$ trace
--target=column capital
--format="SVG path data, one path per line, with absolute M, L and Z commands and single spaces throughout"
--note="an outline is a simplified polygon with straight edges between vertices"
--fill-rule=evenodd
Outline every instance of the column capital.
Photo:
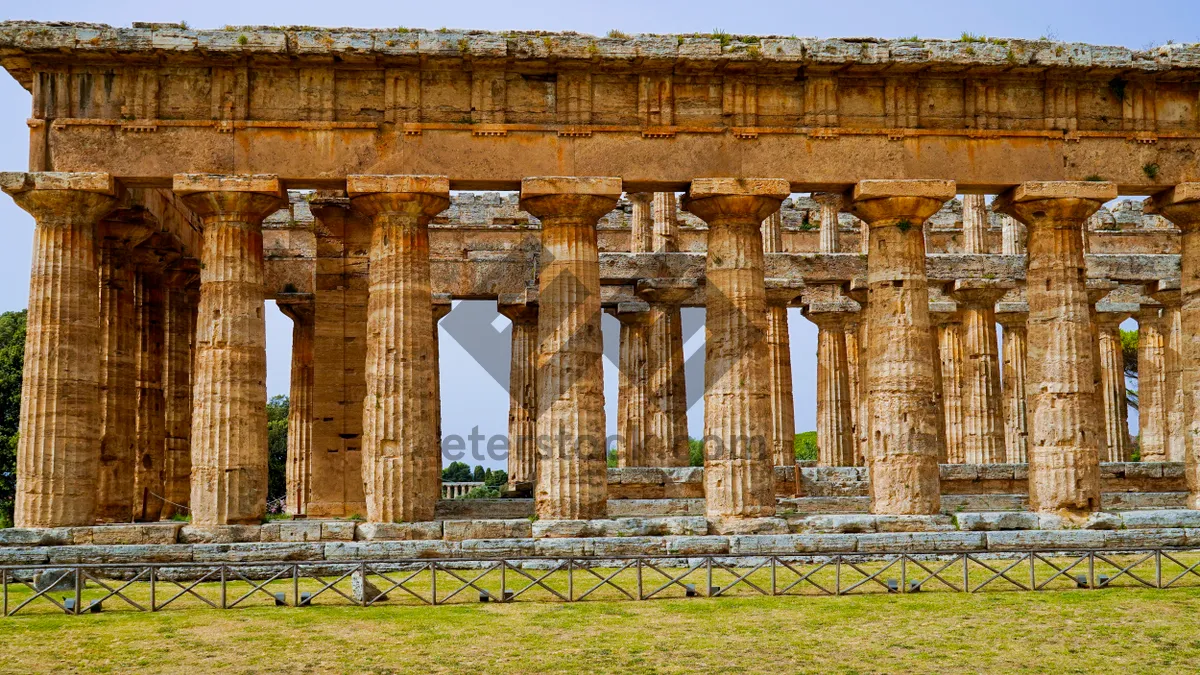
M 239 220 L 259 224 L 264 218 L 285 205 L 287 198 L 276 175 L 227 175 L 205 174 L 176 174 L 173 178 L 173 189 L 190 209 L 207 222 L 216 218 Z
M 939 327 L 962 323 L 962 316 L 958 309 L 957 304 L 950 302 L 929 302 L 929 310 L 930 324 L 934 327 Z
M 767 304 L 777 306 L 788 306 L 802 294 L 806 286 L 804 280 L 776 278 L 766 278 L 764 282 L 765 286 Z
M 606 312 L 618 319 L 622 324 L 635 325 L 647 325 L 650 317 L 650 305 L 646 302 L 636 301 L 618 303 L 615 307 L 606 308 Z
M 637 203 L 646 205 L 650 205 L 653 201 L 654 193 L 650 192 L 627 192 L 625 196 L 632 203 Z
M 352 208 L 372 218 L 387 214 L 396 214 L 414 218 L 421 224 L 426 224 L 436 215 L 449 207 L 449 179 L 445 176 L 423 175 L 352 175 L 347 177 L 347 192 Z
M 452 296 L 448 293 L 435 293 L 431 295 L 433 317 L 433 321 L 435 325 L 435 332 L 437 322 L 452 311 Z
M 922 223 L 940 209 L 943 204 L 954 197 L 956 192 L 956 183 L 951 180 L 919 179 L 903 180 L 862 180 L 844 194 L 847 210 L 871 226 L 880 225 L 896 225 L 911 221 Z
M 1089 303 L 1094 306 L 1095 305 L 1114 291 L 1119 287 L 1119 283 L 1115 281 L 1106 279 L 1087 279 L 1085 285 Z
M 276 303 L 281 312 L 296 322 L 301 322 L 309 320 L 313 318 L 315 310 L 315 303 L 313 294 L 289 294 L 285 297 L 276 297 Z
M 726 221 L 752 223 L 757 226 L 779 209 L 781 204 L 791 193 L 790 184 L 785 179 L 759 178 L 697 178 L 692 181 L 683 201 L 683 208 L 711 225 L 715 222 L 720 223 Z
M 1161 304 L 1166 309 L 1174 309 L 1180 307 L 1183 299 L 1182 295 L 1180 279 L 1168 279 L 1146 284 L 1146 294 Z
M 869 290 L 866 276 L 857 276 L 842 285 L 842 290 L 845 295 L 856 302 L 861 306 L 865 307 L 868 300 Z
M 107 173 L 25 172 L 2 172 L 0 176 L 0 189 L 11 196 L 20 208 L 31 214 L 40 226 L 63 225 L 77 225 L 81 223 L 93 223 L 117 206 L 116 196 L 117 191 L 114 179 Z
M 579 217 L 595 221 L 613 209 L 622 192 L 622 180 L 618 177 L 530 177 L 522 180 L 520 196 L 520 208 L 541 219 L 558 216 Z
M 1154 305 L 1142 304 L 1138 310 L 1132 316 L 1138 321 L 1139 325 L 1145 321 L 1157 321 L 1160 317 L 1160 307 Z
M 848 303 L 830 302 L 814 302 L 803 305 L 802 314 L 810 321 L 822 329 L 830 330 L 844 327 L 854 316 L 855 310 Z
M 1022 327 L 1026 325 L 1028 317 L 1028 306 L 1024 303 L 998 303 L 995 314 L 997 322 L 1007 329 L 1011 327 Z M 1017 305 L 1021 305 L 1024 304 L 1024 308 L 1020 309 Z
M 1122 322 L 1131 317 L 1135 313 L 1127 311 L 1107 311 L 1098 309 L 1095 316 L 1096 325 L 1101 329 L 1107 329 L 1111 330 L 1119 327 Z
M 200 262 L 196 258 L 181 256 L 175 260 L 167 270 L 165 279 L 166 283 L 176 288 L 186 288 L 198 282 L 200 275 Z
M 836 192 L 815 192 L 810 195 L 811 199 L 820 205 L 827 208 L 837 210 L 839 213 L 846 203 L 845 194 Z
M 497 308 L 499 313 L 508 318 L 514 323 L 537 323 L 538 309 L 536 294 L 532 300 L 527 300 L 524 294 L 502 294 L 497 301 Z
M 1006 214 L 1030 227 L 1050 227 L 1062 229 L 1081 228 L 1083 222 L 1104 204 L 1118 196 L 1115 183 L 1099 181 L 1039 181 L 1022 183 L 1007 190 L 996 197 L 992 204 L 994 211 Z
M 961 279 L 955 281 L 949 290 L 949 295 L 956 301 L 969 308 L 991 308 L 1016 285 L 1011 281 L 991 279 Z
M 697 290 L 699 286 L 698 280 L 692 279 L 668 278 L 651 278 L 638 280 L 634 290 L 638 296 L 650 302 L 672 305 L 681 303 L 692 296 Z
M 1177 185 L 1167 190 L 1154 195 L 1143 202 L 1143 213 L 1161 215 L 1178 227 L 1186 234 L 1193 231 L 1200 230 L 1200 182 L 1190 182 Z

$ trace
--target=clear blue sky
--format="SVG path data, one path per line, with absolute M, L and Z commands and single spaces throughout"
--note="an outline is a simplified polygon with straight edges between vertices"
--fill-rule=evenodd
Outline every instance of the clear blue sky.
M 1124 1 L 1069 2 L 1014 0 L 1006 2 L 938 1 L 715 2 L 707 0 L 573 2 L 568 0 L 521 2 L 513 0 L 458 0 L 454 2 L 341 2 L 293 0 L 287 2 L 210 0 L 183 4 L 120 0 L 59 0 L 39 3 L 4 3 L 0 19 L 101 22 L 124 27 L 135 21 L 186 22 L 195 29 L 237 24 L 452 28 L 504 30 L 567 30 L 601 35 L 613 29 L 631 33 L 709 32 L 718 29 L 732 33 L 810 36 L 955 37 L 966 31 L 990 36 L 1055 39 L 1142 48 L 1167 42 L 1200 42 L 1200 2 L 1163 0 L 1138 7 Z M 485 435 L 505 433 L 508 395 L 442 330 L 443 433 L 467 435 L 476 424 Z M 26 307 L 33 221 L 8 199 L 0 196 L 0 219 L 5 225 L 6 243 L 0 251 L 0 311 Z M 27 119 L 30 109 L 30 96 L 10 78 L 0 75 L 0 170 L 21 170 L 27 168 Z M 794 311 L 790 315 L 798 430 L 815 429 L 815 328 Z M 268 313 L 269 392 L 287 393 L 291 325 L 273 306 Z M 606 363 L 609 433 L 615 432 L 616 374 L 614 364 Z M 701 405 L 690 411 L 689 425 L 693 436 L 701 435 Z M 603 326 L 609 343 L 619 326 L 608 316 Z M 688 354 L 703 346 L 702 332 L 687 343 Z

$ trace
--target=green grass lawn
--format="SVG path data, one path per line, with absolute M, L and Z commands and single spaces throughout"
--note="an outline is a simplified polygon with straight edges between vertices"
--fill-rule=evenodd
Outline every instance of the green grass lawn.
M 246 607 L 224 611 L 200 608 L 197 600 L 152 615 L 123 610 L 110 598 L 103 614 L 69 617 L 43 608 L 0 621 L 5 647 L 0 673 L 60 672 L 243 673 L 294 672 L 448 673 L 456 672 L 683 673 L 689 672 L 782 673 L 977 673 L 1195 672 L 1200 669 L 1200 587 L 1160 590 L 1126 587 L 1100 590 L 964 593 L 932 592 L 900 596 L 882 592 L 844 597 L 761 597 L 744 588 L 730 598 L 672 598 L 639 602 L 609 598 L 572 604 L 551 601 L 477 604 L 474 591 L 457 596 L 463 603 L 432 607 L 405 602 L 398 593 L 385 606 L 358 608 L 327 594 L 313 608 L 274 608 L 265 596 L 254 597 Z M 148 596 L 140 587 L 132 593 L 140 602 Z M 439 578 L 443 594 L 454 588 Z M 309 579 L 302 586 L 314 590 L 318 582 Z M 212 598 L 213 586 L 200 590 Z

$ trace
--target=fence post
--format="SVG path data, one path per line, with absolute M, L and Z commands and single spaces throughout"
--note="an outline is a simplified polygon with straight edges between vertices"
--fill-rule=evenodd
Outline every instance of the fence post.
M 81 567 L 75 566 L 75 580 L 74 599 L 75 603 L 74 610 L 74 614 L 78 615 L 82 614 L 81 608 L 82 592 L 82 576 L 83 572 Z
M 220 568 L 220 585 L 221 583 L 220 591 L 221 609 L 227 609 L 227 565 L 222 564 Z
M 157 611 L 156 598 L 156 569 L 152 564 L 149 569 L 150 595 L 150 604 L 151 612 L 153 613 Z

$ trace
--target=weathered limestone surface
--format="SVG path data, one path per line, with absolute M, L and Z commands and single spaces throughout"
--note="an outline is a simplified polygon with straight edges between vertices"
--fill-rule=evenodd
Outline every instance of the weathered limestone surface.
M 1028 227 L 1027 294 L 1029 304 L 1028 335 L 1029 448 L 1028 452 L 1031 508 L 1077 518 L 1100 508 L 1098 439 L 1090 419 L 1094 414 L 1093 344 L 1082 247 L 1082 224 L 1100 205 L 1116 196 L 1116 186 L 1103 182 L 1024 183 L 998 197 L 993 208 L 1016 218 Z
M 613 312 L 620 322 L 619 355 L 618 415 L 617 426 L 617 454 L 618 466 L 625 467 L 656 466 L 647 443 L 648 433 L 648 418 L 653 414 L 650 409 L 654 403 L 649 394 L 648 364 L 650 347 L 648 337 L 649 307 L 648 303 L 621 303 Z
M 278 302 L 279 309 L 293 320 L 286 468 L 285 472 L 286 488 L 285 506 L 286 512 L 294 516 L 306 515 L 311 481 L 310 460 L 313 450 L 314 342 L 315 329 L 311 299 L 297 302 Z
M 646 369 L 650 402 L 647 413 L 645 442 L 647 455 L 652 466 L 687 466 L 690 461 L 687 426 L 687 405 L 681 317 L 679 302 L 695 291 L 696 282 L 688 280 L 655 279 L 638 282 L 637 293 L 649 302 L 649 314 L 647 330 L 648 349 Z
M 854 444 L 851 413 L 853 407 L 849 384 L 850 369 L 847 358 L 846 319 L 849 314 L 844 311 L 823 311 L 820 306 L 809 305 L 805 313 L 806 317 L 818 326 L 817 364 L 817 429 L 818 463 L 824 466 L 854 466 Z
M 163 506 L 166 440 L 165 398 L 163 384 L 165 328 L 164 303 L 164 281 L 158 265 L 141 264 L 135 276 L 135 299 L 138 317 L 137 386 L 136 409 L 137 454 L 133 479 L 134 519 L 141 522 L 154 522 L 159 520 Z
M 600 294 L 596 221 L 614 207 L 622 189 L 619 178 L 526 178 L 522 184 L 521 207 L 542 220 L 542 249 L 539 279 L 537 436 L 549 447 L 540 447 L 535 495 L 538 517 L 545 519 L 587 519 L 604 517 L 606 501 L 606 465 Z
M 1167 424 L 1165 398 L 1166 388 L 1164 336 L 1161 327 L 1160 310 L 1156 307 L 1143 307 L 1136 315 L 1138 326 L 1138 397 L 1139 447 L 1142 461 L 1168 461 L 1167 440 L 1169 434 Z
M 963 384 L 963 334 L 962 315 L 957 312 L 945 312 L 939 316 L 937 327 L 940 362 L 940 370 L 935 374 L 941 380 L 942 404 L 945 419 L 943 423 L 945 444 L 944 460 L 948 463 L 960 464 L 966 462 L 966 451 L 964 435 Z
M 795 425 L 791 365 L 791 354 L 787 307 L 801 292 L 802 282 L 779 280 L 783 282 L 766 291 L 766 330 L 771 430 L 769 441 L 775 466 L 793 465 L 795 461 L 794 448 Z M 761 230 L 764 253 L 782 252 L 781 221 L 780 212 L 776 211 L 762 221 Z
M 201 259 L 200 297 L 197 323 L 192 438 L 192 481 L 191 496 L 192 524 L 201 526 L 260 523 L 265 510 L 267 484 L 264 287 L 261 221 L 282 205 L 283 195 L 277 178 L 265 176 L 176 175 L 173 189 L 203 221 L 205 234 Z
M 194 285 L 198 280 L 198 261 L 189 258 L 167 275 L 165 292 L 164 361 L 163 385 L 165 401 L 164 503 L 161 518 L 168 519 L 183 512 L 190 502 L 192 394 L 192 373 L 198 292 Z
M 868 338 L 867 389 L 870 431 L 868 461 L 872 476 L 871 487 L 872 512 L 887 514 L 926 514 L 939 512 L 938 459 L 928 291 L 925 269 L 924 221 L 954 195 L 955 187 L 952 181 L 906 180 L 898 181 L 862 181 L 847 196 L 851 211 L 869 225 L 871 231 L 868 261 L 869 302 L 867 308 Z
M 107 220 L 100 223 L 99 262 L 100 286 L 100 336 L 103 359 L 100 370 L 100 453 L 95 516 L 98 522 L 130 522 L 133 515 L 133 477 L 136 455 L 136 407 L 129 404 L 137 398 L 138 318 L 135 299 L 136 271 L 131 249 L 150 236 L 150 228 L 143 224 Z
M 1182 233 L 1181 250 L 1181 278 L 1180 283 L 1181 299 L 1180 316 L 1181 358 L 1182 362 L 1180 378 L 1183 385 L 1182 422 L 1172 430 L 1184 436 L 1184 454 L 1185 470 L 1189 491 L 1189 508 L 1200 509 L 1200 388 L 1197 384 L 1200 380 L 1200 183 L 1184 183 L 1156 196 L 1149 205 L 1179 227 Z
M 440 489 L 440 444 L 435 399 L 436 355 L 432 342 L 434 327 L 429 275 L 428 222 L 448 206 L 448 179 L 440 176 L 351 176 L 346 183 L 353 208 L 371 218 L 366 380 L 367 388 L 364 404 L 363 473 L 368 520 L 378 523 L 432 521 Z
M 510 485 L 535 482 L 537 470 L 537 434 L 536 421 L 538 401 L 537 390 L 537 337 L 538 313 L 536 303 L 529 303 L 525 298 L 502 297 L 498 303 L 498 311 L 512 321 L 508 419 L 509 449 L 507 471 Z
M 1131 449 L 1128 424 L 1123 346 L 1120 331 L 1120 324 L 1129 315 L 1098 312 L 1096 316 L 1102 385 L 1101 394 L 1104 418 L 1105 442 L 1100 457 L 1101 462 L 1117 462 L 1128 461 Z
M 963 323 L 963 345 L 962 404 L 964 460 L 970 464 L 989 464 L 1003 461 L 1006 456 L 999 358 L 994 305 L 1011 287 L 1009 283 L 984 280 L 956 281 L 951 295 L 960 303 Z
M 683 207 L 709 224 L 706 277 L 705 446 L 705 468 L 707 512 L 710 519 L 767 517 L 775 514 L 773 465 L 768 439 L 771 435 L 769 377 L 767 368 L 766 309 L 761 222 L 777 209 L 790 190 L 786 181 L 771 179 L 719 179 L 695 179 Z
M 54 527 L 90 524 L 95 516 L 97 476 L 100 457 L 99 416 L 99 370 L 101 359 L 99 335 L 99 279 L 95 241 L 97 221 L 114 207 L 112 177 L 102 174 L 0 174 L 0 187 L 36 219 L 28 310 L 16 468 L 15 523 L 18 527 Z
M 1186 438 L 1183 431 L 1184 417 L 1184 401 L 1182 373 L 1183 356 L 1182 333 L 1182 297 L 1181 284 L 1170 280 L 1163 280 L 1154 285 L 1149 294 L 1162 305 L 1159 327 L 1162 335 L 1164 356 L 1163 361 L 1163 404 L 1167 430 L 1166 441 L 1167 461 L 1183 461 L 1186 451 Z
M 1006 463 L 1022 463 L 1026 461 L 1028 440 L 1027 396 L 1027 341 L 1025 313 L 1013 312 L 997 313 L 997 320 L 1003 325 L 1003 377 Z

